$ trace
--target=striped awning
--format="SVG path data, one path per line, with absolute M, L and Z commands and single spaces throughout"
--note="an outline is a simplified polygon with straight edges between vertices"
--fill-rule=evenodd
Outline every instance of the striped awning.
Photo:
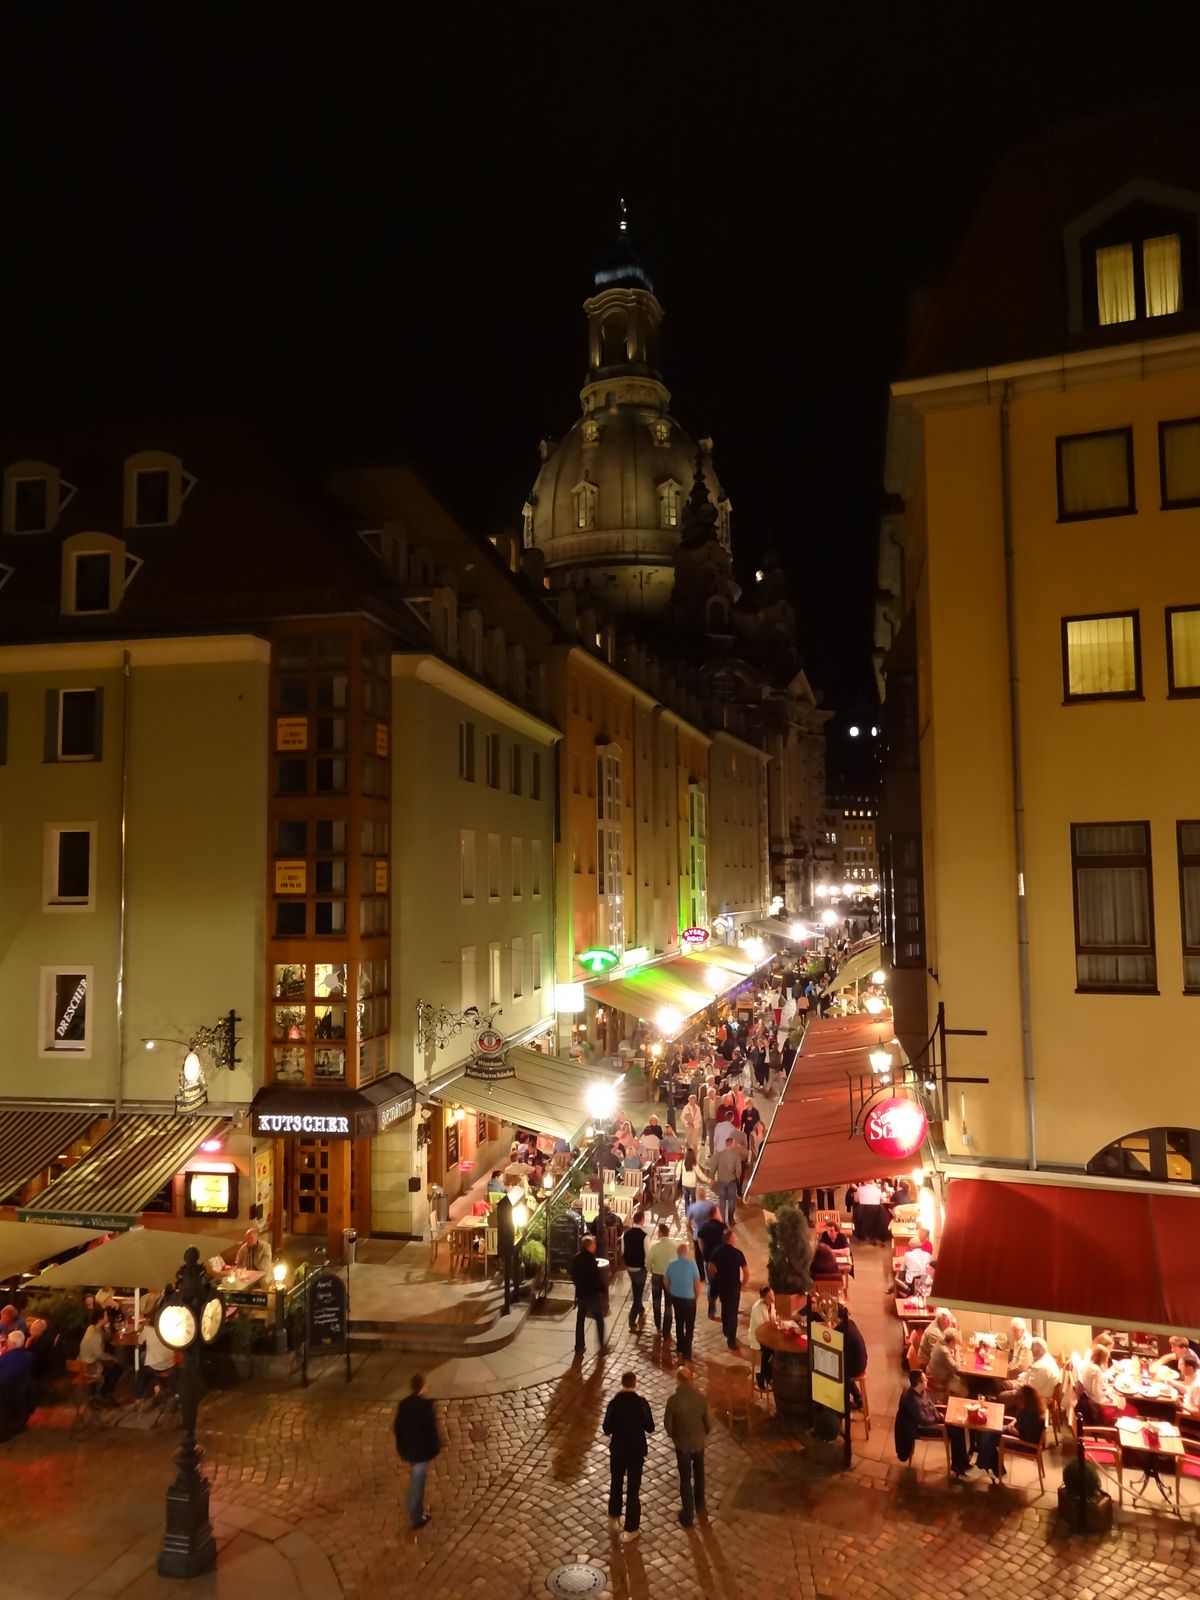
M 84 1136 L 101 1115 L 97 1111 L 13 1110 L 0 1108 L 0 1202 L 5 1202 L 74 1142 Z
M 877 938 L 853 955 L 849 956 L 826 987 L 826 992 L 833 993 L 853 986 L 857 983 L 868 983 L 873 972 L 879 968 L 881 952 Z
M 68 1221 L 74 1218 L 105 1218 L 111 1226 L 131 1225 L 158 1191 L 194 1155 L 201 1143 L 219 1130 L 227 1119 L 217 1116 L 184 1117 L 136 1113 L 124 1117 L 90 1152 L 53 1182 L 21 1215 L 35 1220 L 39 1217 Z

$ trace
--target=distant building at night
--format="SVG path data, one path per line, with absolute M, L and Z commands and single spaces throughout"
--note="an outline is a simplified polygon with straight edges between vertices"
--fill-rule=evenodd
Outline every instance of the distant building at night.
M 1200 1181 L 1192 1047 L 1200 982 L 1200 114 L 1189 106 L 1109 116 L 1017 148 L 1001 164 L 892 393 L 875 633 L 887 746 L 880 825 L 884 936 L 898 1034 L 913 1057 L 923 1050 L 942 1002 L 949 1027 L 984 1032 L 950 1040 L 954 1073 L 988 1080 L 952 1092 L 943 1129 L 948 1156 L 1174 1182 Z

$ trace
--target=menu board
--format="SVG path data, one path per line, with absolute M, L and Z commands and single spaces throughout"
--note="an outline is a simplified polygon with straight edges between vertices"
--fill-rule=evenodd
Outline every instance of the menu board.
M 310 1349 L 344 1349 L 348 1336 L 347 1295 L 345 1282 L 335 1274 L 328 1272 L 319 1272 L 310 1281 L 308 1296 L 308 1332 Z

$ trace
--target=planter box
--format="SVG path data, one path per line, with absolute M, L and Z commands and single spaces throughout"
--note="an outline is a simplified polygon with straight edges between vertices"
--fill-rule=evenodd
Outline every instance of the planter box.
M 1103 1492 L 1096 1499 L 1083 1502 L 1063 1485 L 1058 1488 L 1058 1510 L 1059 1518 L 1069 1531 L 1083 1533 L 1087 1535 L 1097 1535 L 1111 1532 L 1113 1520 L 1113 1508 L 1111 1497 Z

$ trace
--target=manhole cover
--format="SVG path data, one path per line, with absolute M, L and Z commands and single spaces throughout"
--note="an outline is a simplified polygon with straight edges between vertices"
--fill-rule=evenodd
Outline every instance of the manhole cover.
M 561 1597 L 570 1597 L 601 1594 L 607 1586 L 606 1573 L 601 1569 L 588 1563 L 571 1563 L 554 1568 L 547 1577 L 546 1585 L 551 1594 Z

